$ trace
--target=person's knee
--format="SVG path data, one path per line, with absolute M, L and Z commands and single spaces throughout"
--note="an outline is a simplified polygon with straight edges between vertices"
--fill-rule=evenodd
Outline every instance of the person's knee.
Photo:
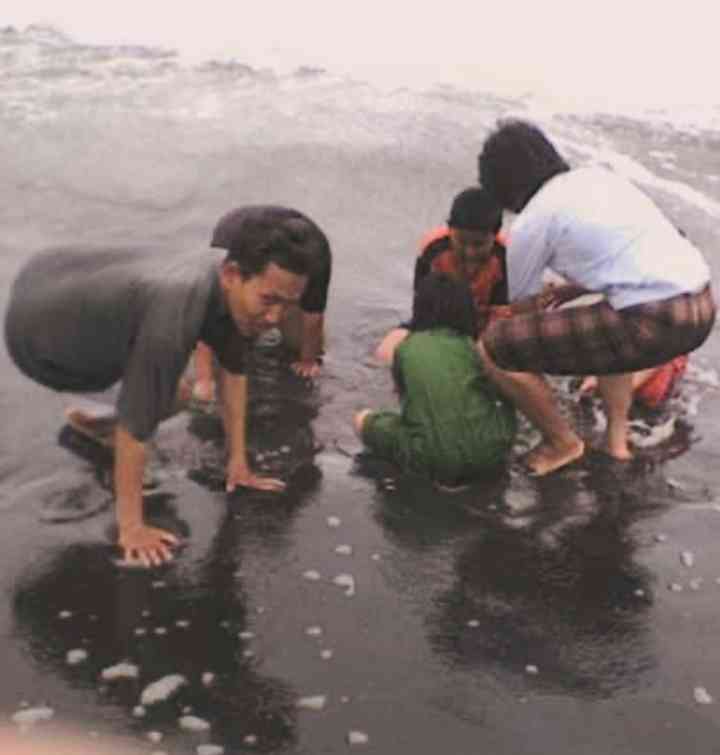
M 353 424 L 355 431 L 358 436 L 362 438 L 363 429 L 365 422 L 371 411 L 370 409 L 364 409 L 355 413 L 353 420 Z

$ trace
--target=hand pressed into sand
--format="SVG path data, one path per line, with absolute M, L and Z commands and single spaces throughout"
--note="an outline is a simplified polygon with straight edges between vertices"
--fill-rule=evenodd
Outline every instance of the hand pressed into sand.
M 119 533 L 119 545 L 123 552 L 123 559 L 125 563 L 133 565 L 140 564 L 146 567 L 157 566 L 173 559 L 171 547 L 179 544 L 178 537 L 167 531 L 140 523 L 130 525 L 121 525 Z
M 311 379 L 317 377 L 321 371 L 321 366 L 316 359 L 311 360 L 306 360 L 293 362 L 290 367 L 298 376 Z
M 226 492 L 233 492 L 238 486 L 261 490 L 276 492 L 284 491 L 286 484 L 281 480 L 257 475 L 250 470 L 244 457 L 243 458 L 231 459 L 228 463 L 226 471 Z

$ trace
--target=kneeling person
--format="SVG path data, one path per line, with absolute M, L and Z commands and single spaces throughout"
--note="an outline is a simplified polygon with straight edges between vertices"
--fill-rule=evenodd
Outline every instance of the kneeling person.
M 313 378 L 320 373 L 325 342 L 324 325 L 332 263 L 330 245 L 323 231 L 307 217 L 296 210 L 272 205 L 252 205 L 230 211 L 219 220 L 214 229 L 211 241 L 211 247 L 232 250 L 243 240 L 243 227 L 259 217 L 282 222 L 289 231 L 295 225 L 301 230 L 306 244 L 312 246 L 311 267 L 308 271 L 308 282 L 299 302 L 287 310 L 279 324 L 285 344 L 298 356 L 292 364 L 292 370 L 302 377 Z M 194 361 L 196 377 L 193 393 L 198 400 L 211 401 L 215 395 L 215 385 L 212 348 L 202 342 L 197 347 Z
M 505 461 L 512 447 L 516 432 L 515 409 L 504 400 L 485 375 L 474 348 L 474 340 L 477 336 L 477 315 L 471 291 L 466 284 L 442 273 L 430 273 L 419 284 L 413 307 L 413 330 L 394 348 L 393 375 L 402 405 L 402 412 L 361 410 L 354 417 L 355 429 L 370 450 L 397 463 L 405 469 L 431 477 L 440 486 L 448 489 L 462 486 L 500 467 Z
M 295 227 L 289 233 L 281 222 L 259 216 L 244 225 L 242 242 L 226 255 L 123 248 L 63 248 L 47 250 L 29 259 L 14 283 L 4 325 L 8 350 L 20 370 L 32 379 L 54 390 L 84 393 L 102 391 L 121 381 L 114 432 L 116 514 L 119 527 L 119 543 L 127 560 L 151 565 L 171 558 L 171 546 L 178 543 L 172 533 L 145 525 L 143 515 L 142 484 L 147 442 L 159 423 L 176 411 L 178 395 L 187 362 L 198 340 L 210 344 L 220 361 L 223 418 L 229 450 L 225 481 L 229 491 L 239 485 L 268 490 L 281 490 L 283 482 L 254 475 L 247 462 L 246 443 L 247 379 L 245 373 L 245 352 L 248 340 L 280 322 L 288 308 L 300 301 L 311 265 L 312 248 L 303 242 L 308 238 Z

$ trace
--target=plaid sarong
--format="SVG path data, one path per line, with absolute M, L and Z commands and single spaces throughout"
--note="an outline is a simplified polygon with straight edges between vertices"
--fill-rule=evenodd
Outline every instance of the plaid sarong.
M 679 295 L 668 299 L 615 310 L 605 301 L 590 305 L 530 313 L 493 321 L 480 337 L 492 358 L 500 368 L 511 371 L 543 373 L 554 375 L 616 374 L 654 367 L 697 348 L 707 339 L 715 319 L 715 304 L 709 284 L 700 293 Z

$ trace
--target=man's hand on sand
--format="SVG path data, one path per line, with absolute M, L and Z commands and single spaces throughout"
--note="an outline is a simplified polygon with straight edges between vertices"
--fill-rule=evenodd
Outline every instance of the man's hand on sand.
M 321 371 L 321 364 L 316 360 L 308 360 L 304 361 L 296 361 L 291 364 L 291 368 L 298 376 L 311 379 L 317 377 Z
M 275 492 L 279 492 L 285 490 L 286 484 L 282 480 L 266 477 L 259 476 L 255 474 L 243 463 L 233 463 L 232 459 L 228 464 L 226 476 L 226 492 L 233 492 L 238 487 L 245 487 L 253 489 Z
M 158 566 L 173 559 L 171 547 L 179 545 L 179 539 L 170 532 L 142 524 L 120 529 L 119 545 L 123 552 L 123 560 L 126 565 L 136 566 L 140 565 L 147 567 Z

